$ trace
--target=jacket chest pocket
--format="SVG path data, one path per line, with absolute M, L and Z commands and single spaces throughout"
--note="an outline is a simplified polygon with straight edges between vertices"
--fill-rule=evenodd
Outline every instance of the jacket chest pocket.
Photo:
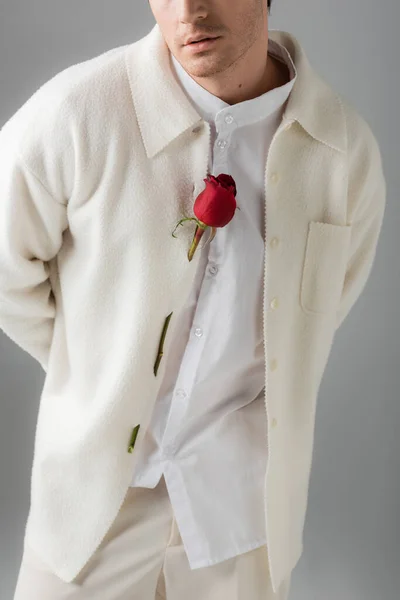
M 306 312 L 323 314 L 338 310 L 341 297 L 349 255 L 351 231 L 351 225 L 337 225 L 323 222 L 311 221 L 309 225 L 301 282 L 300 299 L 302 309 Z

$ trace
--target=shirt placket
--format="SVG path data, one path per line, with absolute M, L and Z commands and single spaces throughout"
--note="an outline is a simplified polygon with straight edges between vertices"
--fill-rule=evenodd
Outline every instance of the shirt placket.
M 217 309 L 216 303 L 218 295 L 212 288 L 215 284 L 214 279 L 217 275 L 219 269 L 218 262 L 222 260 L 223 253 L 223 244 L 225 237 L 220 230 L 208 248 L 208 262 L 201 285 L 190 334 L 185 350 L 174 390 L 161 444 L 161 451 L 164 458 L 172 457 L 177 450 L 177 435 L 182 429 L 189 401 L 200 365 L 200 360 L 206 344 L 207 334 L 210 330 L 212 317 Z M 233 130 L 238 126 L 231 112 L 223 114 L 221 110 L 216 119 L 216 138 L 214 143 L 211 174 L 229 173 L 228 154 Z

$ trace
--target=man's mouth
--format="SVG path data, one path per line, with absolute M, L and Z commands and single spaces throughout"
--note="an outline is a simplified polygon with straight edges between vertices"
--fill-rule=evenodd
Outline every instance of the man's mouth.
M 191 43 L 191 44 L 195 44 L 203 41 L 207 41 L 212 39 L 216 39 L 214 38 L 203 38 L 203 39 L 192 42 Z

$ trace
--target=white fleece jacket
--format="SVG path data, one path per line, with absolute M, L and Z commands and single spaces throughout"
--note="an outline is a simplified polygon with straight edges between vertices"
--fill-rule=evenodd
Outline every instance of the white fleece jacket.
M 193 108 L 170 71 L 167 49 L 157 24 L 144 38 L 63 70 L 40 87 L 1 128 L 0 137 L 0 328 L 18 345 L 40 362 L 46 373 L 37 422 L 31 485 L 31 503 L 25 538 L 61 579 L 72 581 L 96 549 L 116 515 L 129 486 L 137 454 L 133 447 L 140 444 L 163 376 L 164 361 L 154 370 L 163 324 L 168 323 L 163 352 L 168 355 L 171 331 L 180 326 L 175 320 L 192 285 L 200 252 L 190 262 L 186 259 L 194 228 L 182 226 L 176 239 L 170 235 L 182 214 L 188 214 L 207 174 L 210 129 Z M 264 282 L 264 337 L 268 357 L 279 359 L 279 369 L 270 374 L 266 359 L 265 402 L 268 419 L 269 458 L 266 478 L 265 513 L 271 576 L 275 590 L 296 564 L 303 550 L 302 540 L 312 456 L 317 394 L 336 331 L 362 292 L 372 268 L 384 213 L 386 190 L 379 145 L 365 120 L 314 71 L 296 37 L 286 32 L 270 30 L 270 36 L 288 49 L 299 73 L 265 165 L 266 218 L 266 264 Z M 267 252 L 272 237 L 280 237 L 280 247 Z

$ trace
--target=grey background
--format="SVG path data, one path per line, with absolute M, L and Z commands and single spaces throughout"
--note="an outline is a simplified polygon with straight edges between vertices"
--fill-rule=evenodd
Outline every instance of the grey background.
M 387 208 L 374 268 L 365 290 L 336 336 L 319 393 L 313 462 L 305 534 L 305 550 L 293 574 L 290 600 L 394 600 L 399 598 L 400 534 L 400 443 L 397 431 L 400 424 L 399 275 L 400 178 L 399 173 L 399 84 L 398 75 L 400 3 L 396 0 L 274 0 L 269 27 L 293 32 L 305 48 L 313 65 L 333 87 L 353 103 L 370 124 L 381 146 L 388 190 Z M 4 123 L 40 85 L 65 67 L 92 57 L 110 48 L 130 43 L 146 34 L 155 22 L 146 0 L 70 0 L 66 2 L 51 0 L 0 0 L 0 126 Z M 29 506 L 29 491 L 35 427 L 44 374 L 37 362 L 0 332 L 0 600 L 12 600 L 21 557 L 24 528 Z

